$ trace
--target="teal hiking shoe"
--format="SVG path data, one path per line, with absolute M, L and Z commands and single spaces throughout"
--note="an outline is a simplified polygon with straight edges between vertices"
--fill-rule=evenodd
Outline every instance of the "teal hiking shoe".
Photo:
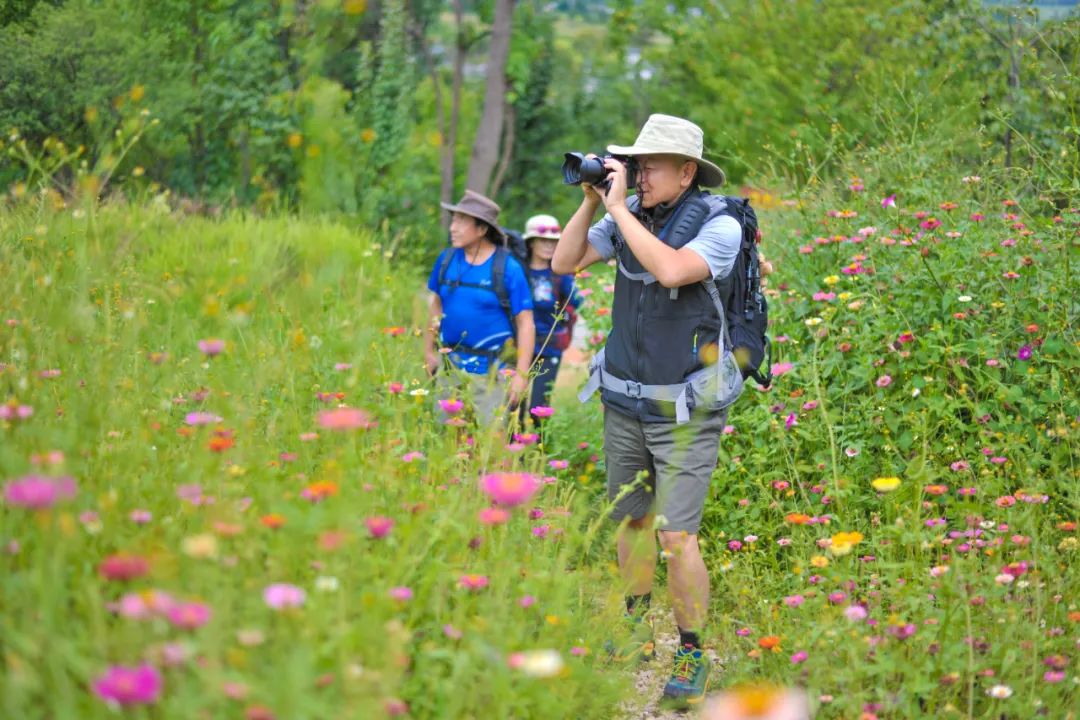
M 711 663 L 701 649 L 687 645 L 676 650 L 672 675 L 664 689 L 661 702 L 665 707 L 673 709 L 685 709 L 700 704 L 703 700 L 708 688 Z
M 647 662 L 655 656 L 655 643 L 654 628 L 652 622 L 647 615 L 637 616 L 626 615 L 622 621 L 623 625 L 620 629 L 617 638 L 609 640 L 605 643 L 605 649 L 613 662 L 625 664 Z

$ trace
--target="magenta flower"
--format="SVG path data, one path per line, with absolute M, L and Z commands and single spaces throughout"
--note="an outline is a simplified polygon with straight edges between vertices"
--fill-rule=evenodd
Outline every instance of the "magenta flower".
M 1031 359 L 1033 351 L 1031 345 L 1024 345 L 1018 350 L 1017 355 L 1017 359 L 1021 361 L 1027 361 Z
M 791 608 L 797 608 L 803 604 L 805 600 L 802 595 L 797 594 L 795 595 L 783 597 L 784 604 Z
M 460 577 L 459 582 L 461 586 L 469 590 L 476 591 L 485 588 L 489 585 L 489 579 L 487 576 L 476 574 L 467 574 Z
M 887 632 L 894 637 L 900 640 L 904 640 L 915 634 L 917 628 L 914 624 L 910 623 L 902 625 L 891 625 L 887 628 Z
M 146 524 L 152 521 L 152 514 L 150 511 L 142 509 L 131 510 L 129 515 L 129 519 L 137 524 Z
M 808 657 L 808 653 L 805 651 L 799 651 L 790 656 L 790 662 L 793 664 L 800 664 L 804 662 Z
M 387 387 L 388 391 L 392 394 L 401 394 L 404 390 L 404 385 L 399 382 L 390 382 Z
M 794 367 L 792 363 L 788 362 L 781 362 L 779 363 L 774 363 L 771 368 L 771 374 L 778 377 L 791 371 Z
M 225 345 L 224 341 L 219 339 L 204 339 L 198 341 L 198 349 L 208 357 L 213 357 L 219 355 L 224 351 Z
M 727 545 L 730 550 L 734 552 L 737 552 L 742 549 L 742 545 L 741 541 L 735 540 L 730 540 Z
M 890 375 L 886 374 L 881 376 L 877 379 L 875 383 L 877 387 L 882 388 L 888 387 L 892 383 L 892 379 Z
M 77 485 L 74 479 L 67 477 L 53 478 L 35 475 L 29 475 L 8 482 L 4 488 L 4 498 L 6 503 L 13 506 L 36 510 L 42 510 L 50 507 L 58 501 L 71 499 L 77 494 Z
M 569 461 L 565 460 L 550 460 L 548 464 L 552 469 L 557 470 L 563 470 L 569 468 Z
M 268 585 L 264 590 L 263 597 L 266 604 L 272 609 L 280 610 L 302 607 L 306 600 L 306 594 L 304 590 L 294 585 L 282 583 Z
M 829 602 L 833 604 L 839 604 L 845 601 L 847 597 L 846 593 L 839 591 L 835 591 L 828 596 Z
M 211 616 L 211 608 L 206 604 L 194 602 L 174 604 L 167 612 L 167 618 L 174 627 L 191 630 L 201 627 L 207 623 Z
M 159 671 L 151 665 L 145 663 L 139 667 L 111 666 L 108 671 L 93 682 L 93 689 L 96 695 L 103 700 L 121 705 L 152 704 L 158 700 L 163 689 L 163 679 Z
M 424 459 L 425 455 L 419 451 L 412 451 L 407 453 L 402 456 L 402 461 L 408 464 Z
M 958 472 L 966 470 L 970 468 L 970 464 L 966 461 L 960 460 L 952 463 L 951 462 L 950 469 L 955 472 Z
M 98 573 L 107 580 L 124 581 L 139 578 L 149 573 L 149 562 L 145 557 L 123 553 L 119 553 L 106 557 L 98 566 Z
M 220 423 L 224 420 L 221 417 L 207 412 L 190 412 L 185 417 L 185 423 L 192 426 L 199 426 Z
M 438 403 L 443 412 L 448 415 L 455 415 L 462 411 L 464 404 L 461 400 L 455 399 L 440 399 Z
M 524 608 L 528 608 L 533 606 L 536 602 L 536 597 L 529 595 L 525 595 L 519 599 L 518 603 L 520 607 Z
M 378 539 L 386 537 L 390 532 L 394 526 L 394 521 L 389 518 L 380 516 L 366 518 L 365 523 L 369 532 L 373 538 Z
M 513 507 L 529 502 L 541 486 L 540 480 L 534 475 L 527 473 L 493 473 L 481 477 L 481 488 L 495 503 L 507 507 Z
M 537 406 L 530 409 L 530 413 L 535 417 L 540 418 L 548 418 L 552 416 L 554 412 L 553 408 L 545 406 Z
M 397 586 L 390 589 L 389 594 L 392 599 L 399 602 L 406 602 L 412 599 L 414 595 L 412 590 L 408 587 L 404 586 Z
M 798 425 L 797 414 L 793 413 L 790 413 L 785 420 L 785 430 L 791 430 L 792 427 Z
M 886 197 L 881 200 L 881 205 L 883 209 L 897 206 L 896 205 L 896 196 L 897 195 L 893 194 L 887 197 Z

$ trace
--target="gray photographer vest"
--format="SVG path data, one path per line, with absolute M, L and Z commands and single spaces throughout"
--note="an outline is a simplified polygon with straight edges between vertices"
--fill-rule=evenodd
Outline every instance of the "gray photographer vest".
M 613 300 L 613 327 L 603 350 L 591 361 L 589 378 L 579 397 L 583 402 L 599 389 L 605 406 L 645 422 L 686 422 L 696 407 L 715 412 L 735 401 L 742 389 L 742 375 L 733 355 L 721 298 L 726 297 L 725 284 L 711 279 L 677 288 L 665 288 L 636 260 L 617 227 L 613 239 L 618 269 Z M 726 199 L 694 189 L 687 193 L 655 236 L 667 245 L 678 250 L 694 238 L 706 222 L 725 213 Z M 628 208 L 640 219 L 638 197 L 628 201 Z

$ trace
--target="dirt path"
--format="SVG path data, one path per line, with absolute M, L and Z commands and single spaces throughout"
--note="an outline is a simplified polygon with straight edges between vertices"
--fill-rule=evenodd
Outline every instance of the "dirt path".
M 682 720 L 695 717 L 695 713 L 669 710 L 660 707 L 659 702 L 665 685 L 670 675 L 673 657 L 678 639 L 677 633 L 673 632 L 674 619 L 670 611 L 656 611 L 655 623 L 658 629 L 656 640 L 657 657 L 652 661 L 642 664 L 636 672 L 635 682 L 636 696 L 621 707 L 624 720 Z M 710 687 L 720 687 L 720 676 L 722 669 L 716 654 L 712 649 L 706 649 L 706 653 L 712 662 L 712 672 L 710 678 Z

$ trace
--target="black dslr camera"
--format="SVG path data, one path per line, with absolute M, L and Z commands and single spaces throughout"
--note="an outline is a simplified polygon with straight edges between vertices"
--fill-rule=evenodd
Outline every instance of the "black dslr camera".
M 567 152 L 562 168 L 565 185 L 577 185 L 584 183 L 607 190 L 611 186 L 608 177 L 610 172 L 604 165 L 605 160 L 613 159 L 623 164 L 626 168 L 628 190 L 637 186 L 638 163 L 634 157 L 611 155 L 589 158 L 582 153 Z

